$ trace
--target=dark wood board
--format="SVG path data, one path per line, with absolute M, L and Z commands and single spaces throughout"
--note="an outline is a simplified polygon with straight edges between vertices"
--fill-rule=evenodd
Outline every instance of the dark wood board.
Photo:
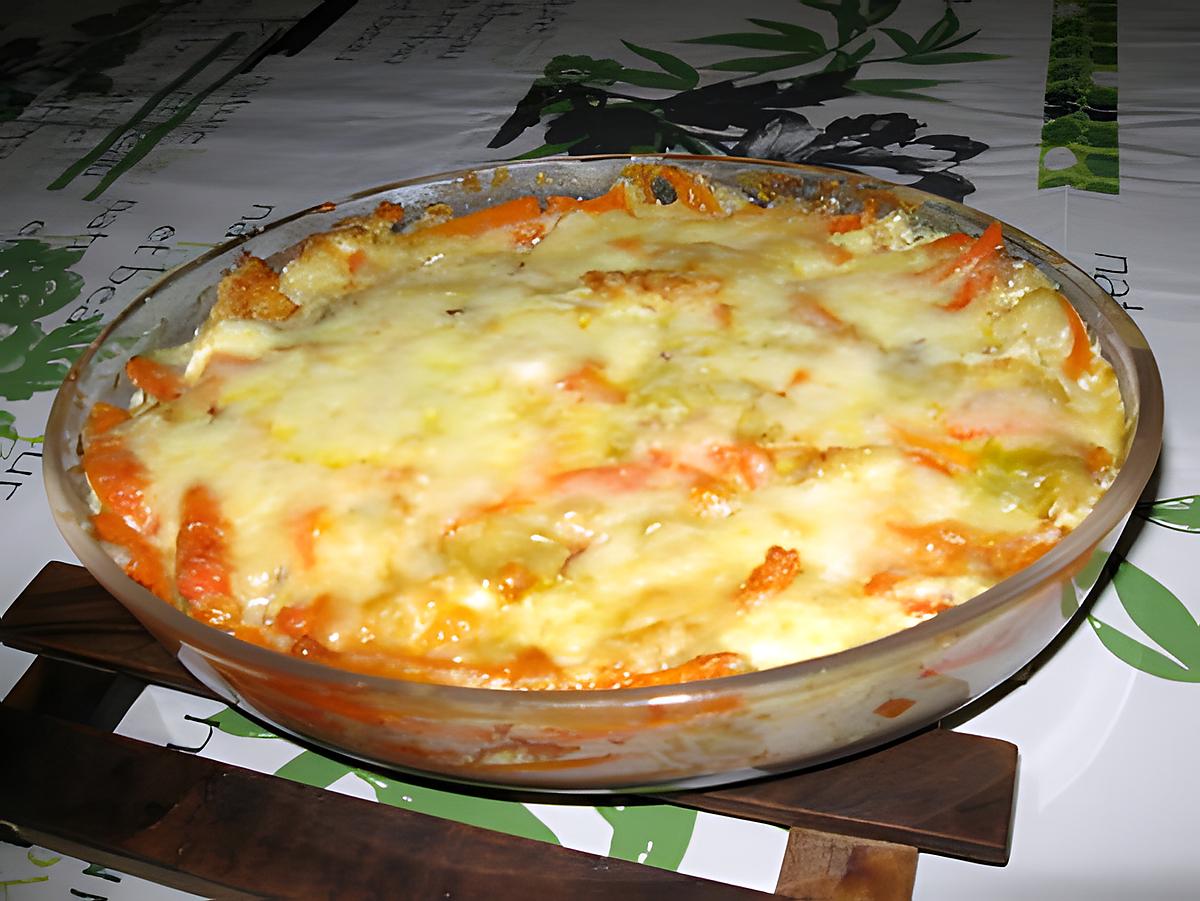
M 52 843 L 58 837 L 71 847 L 95 849 L 129 873 L 149 872 L 159 879 L 179 872 L 231 893 L 287 898 L 485 898 L 491 901 L 560 897 L 658 901 L 669 896 L 702 899 L 763 898 L 762 893 L 624 861 L 582 853 L 314 788 L 96 730 L 89 727 L 0 705 L 0 809 L 21 835 Z
M 980 862 L 1001 864 L 1007 861 L 1016 781 L 1017 748 L 1006 741 L 935 729 L 880 749 L 816 768 L 721 789 L 660 795 L 661 800 L 792 828 L 798 826 L 905 845 Z M 140 626 L 134 618 L 81 567 L 51 562 L 0 619 L 0 642 L 20 649 L 111 670 L 208 697 L 213 696 Z

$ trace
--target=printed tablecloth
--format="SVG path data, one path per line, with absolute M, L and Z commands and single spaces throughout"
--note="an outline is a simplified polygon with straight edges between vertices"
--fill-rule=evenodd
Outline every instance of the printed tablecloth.
M 314 203 L 403 178 L 510 158 L 612 151 L 668 151 L 755 156 L 854 168 L 962 200 L 1034 234 L 1079 264 L 1128 309 L 1155 349 L 1165 384 L 1167 413 L 1164 457 L 1109 581 L 1022 686 L 993 694 L 954 719 L 958 727 L 1016 742 L 1022 753 L 1012 861 L 1002 869 L 922 856 L 916 898 L 1193 898 L 1200 867 L 1194 851 L 1200 690 L 1200 598 L 1189 561 L 1200 549 L 1200 410 L 1192 364 L 1200 339 L 1200 305 L 1193 295 L 1200 175 L 1200 18 L 1188 5 L 1151 0 L 1119 10 L 1115 0 L 800 0 L 666 4 L 572 0 L 264 0 L 108 0 L 79 10 L 66 3 L 15 6 L 0 11 L 0 550 L 0 610 L 49 559 L 73 560 L 52 524 L 40 482 L 40 442 L 54 387 L 102 324 L 163 272 L 227 238 Z M 595 808 L 482 800 L 339 764 L 268 733 L 222 706 L 161 689 L 147 689 L 118 731 L 339 791 L 552 842 L 771 891 L 786 843 L 781 829 L 665 806 Z M 155 898 L 181 894 L 41 849 L 0 845 L 0 886 L 10 899 L 54 897 Z M 7 691 L 28 664 L 28 655 L 1 649 L 0 691 Z

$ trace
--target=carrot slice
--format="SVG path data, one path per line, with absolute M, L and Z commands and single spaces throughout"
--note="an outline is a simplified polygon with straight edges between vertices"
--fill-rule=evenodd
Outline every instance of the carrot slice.
M 578 394 L 582 399 L 599 403 L 619 404 L 625 402 L 626 392 L 606 377 L 601 366 L 590 361 L 578 369 L 568 374 L 555 384 L 558 389 Z
M 990 289 L 996 277 L 995 271 L 990 267 L 980 267 L 972 270 L 966 274 L 950 301 L 941 305 L 942 309 L 953 312 L 963 309 L 971 303 L 976 297 Z
M 677 202 L 694 211 L 708 215 L 720 215 L 724 213 L 719 201 L 713 192 L 699 177 L 673 166 L 635 163 L 626 167 L 623 173 L 640 191 L 643 202 L 652 205 L 658 203 L 654 190 L 654 179 L 659 178 L 668 183 L 675 192 Z
M 590 199 L 582 199 L 561 195 L 553 195 L 547 198 L 547 212 L 562 215 L 575 210 L 594 214 L 612 211 L 621 211 L 630 212 L 625 183 L 618 180 L 606 193 Z
M 527 195 L 451 219 L 447 221 L 423 230 L 423 234 L 446 236 L 477 237 L 495 229 L 506 227 L 512 228 L 532 226 L 542 213 L 538 200 L 534 197 Z
M 955 468 L 965 470 L 973 470 L 978 462 L 978 454 L 956 443 L 911 430 L 899 425 L 892 425 L 892 431 L 900 442 L 921 462 L 946 472 L 952 472 Z
M 851 213 L 832 216 L 828 218 L 826 225 L 827 230 L 829 234 L 841 234 L 857 230 L 863 227 L 864 223 L 864 216 L 860 213 Z
M 143 356 L 134 356 L 126 363 L 125 372 L 132 383 L 147 395 L 159 401 L 172 401 L 182 395 L 186 387 L 180 373 L 173 368 Z
M 943 280 L 955 272 L 974 267 L 997 256 L 1003 246 L 1002 227 L 999 221 L 993 221 L 975 241 L 957 258 L 943 268 L 939 275 L 939 280 Z
M 768 483 L 774 471 L 774 462 L 769 451 L 753 443 L 740 443 L 713 447 L 707 452 L 719 476 L 733 479 L 740 487 L 752 490 L 762 487 Z
M 887 593 L 904 578 L 903 574 L 894 570 L 884 570 L 874 574 L 867 582 L 863 589 L 865 594 L 874 596 Z
M 83 429 L 85 441 L 89 441 L 94 438 L 104 434 L 131 418 L 131 414 L 125 409 L 103 402 L 97 402 L 90 411 Z
M 904 605 L 905 612 L 914 615 L 935 615 L 953 607 L 952 602 L 927 598 L 914 598 L 906 601 Z
M 393 224 L 403 222 L 405 215 L 404 207 L 400 204 L 384 200 L 379 202 L 372 214 L 372 217 L 382 222 Z
M 648 463 L 632 462 L 607 466 L 590 467 L 557 473 L 549 478 L 548 485 L 553 491 L 564 492 L 601 494 L 611 492 L 624 492 L 641 490 L 649 485 L 664 471 L 663 467 Z
M 1076 310 L 1064 296 L 1059 294 L 1059 301 L 1067 318 L 1072 335 L 1072 349 L 1062 363 L 1064 374 L 1073 381 L 1078 379 L 1092 367 L 1093 355 L 1090 341 L 1086 328 Z
M 957 311 L 966 308 L 976 296 L 990 288 L 996 274 L 992 264 L 1003 248 L 1002 227 L 998 221 L 993 221 L 978 238 L 959 257 L 935 269 L 937 281 L 943 281 L 956 272 L 963 273 L 963 279 L 951 300 L 941 306 L 948 311 Z
M 107 433 L 96 437 L 86 446 L 82 461 L 85 475 L 102 508 L 119 516 L 134 530 L 142 534 L 153 534 L 157 525 L 156 518 L 147 498 L 148 478 L 143 464 L 118 435 Z
M 303 569 L 310 569 L 316 564 L 316 540 L 320 535 L 324 519 L 325 510 L 322 506 L 307 511 L 297 517 L 292 526 L 292 538 Z
M 179 593 L 195 611 L 207 611 L 226 612 L 232 596 L 228 550 L 229 523 L 222 516 L 216 496 L 206 486 L 194 485 L 185 492 L 181 508 L 181 521 L 176 543 L 176 582 Z
M 309 604 L 302 606 L 289 606 L 281 608 L 275 616 L 273 627 L 293 638 L 300 639 L 307 635 L 315 635 L 328 634 L 332 607 L 332 602 L 328 595 L 321 595 Z
M 744 606 L 781 592 L 791 585 L 802 570 L 799 554 L 796 550 L 775 545 L 768 549 L 763 563 L 758 565 L 750 574 L 746 581 L 737 589 L 736 600 Z
M 923 250 L 939 253 L 950 251 L 960 253 L 972 244 L 973 240 L 966 233 L 958 232 L 941 237 L 920 246 Z
M 924 576 L 953 576 L 963 574 L 972 565 L 986 569 L 993 576 L 1003 578 L 1033 563 L 1060 540 L 1061 534 L 1056 528 L 1033 534 L 984 531 L 959 521 L 945 520 L 920 524 L 888 523 L 888 528 L 908 541 L 905 567 Z
M 873 712 L 878 715 L 887 718 L 894 718 L 899 716 L 915 705 L 915 700 L 907 698 L 892 698 L 880 704 Z
M 129 557 L 123 568 L 127 575 L 161 598 L 170 599 L 171 591 L 162 558 L 158 551 L 144 536 L 134 529 L 120 516 L 110 511 L 102 511 L 91 518 L 96 537 L 101 540 L 124 549 Z
M 668 685 L 705 679 L 716 678 L 746 672 L 749 668 L 744 658 L 739 654 L 728 652 L 700 655 L 677 666 L 654 672 L 633 675 L 619 684 L 628 687 L 640 687 L 658 685 Z

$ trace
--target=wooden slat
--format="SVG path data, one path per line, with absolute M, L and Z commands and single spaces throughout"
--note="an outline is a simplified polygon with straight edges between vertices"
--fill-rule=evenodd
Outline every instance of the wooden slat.
M 146 681 L 209 697 L 216 697 L 191 676 L 144 628 L 138 621 L 81 566 L 52 561 L 46 565 L 0 619 L 0 643 L 19 649 L 131 675 Z
M 789 831 L 788 842 L 776 889 L 777 896 L 805 901 L 911 901 L 915 880 L 918 851 L 911 847 L 803 829 L 796 827 Z
M 884 748 L 830 765 L 785 776 L 723 788 L 672 794 L 671 801 L 709 811 L 791 827 L 799 826 L 917 847 L 918 849 L 988 863 L 1007 863 L 1017 764 L 1017 747 L 1007 742 L 933 728 Z
M 957 732 L 931 730 L 882 749 L 814 769 L 721 789 L 658 796 L 671 802 L 788 827 L 806 827 L 899 844 L 982 862 L 1007 862 L 1018 750 L 1011 743 Z M 25 650 L 120 671 L 144 680 L 211 697 L 210 693 L 144 631 L 134 618 L 80 567 L 52 562 L 41 572 L 0 621 L 0 642 Z
M 491 901 L 560 897 L 658 901 L 663 898 L 716 899 L 763 898 L 762 893 L 632 863 L 573 851 L 314 788 L 0 705 L 0 796 L 3 815 L 24 836 L 49 845 L 98 850 L 109 863 L 131 873 L 194 887 L 198 879 L 225 892 L 284 898 L 487 898 Z

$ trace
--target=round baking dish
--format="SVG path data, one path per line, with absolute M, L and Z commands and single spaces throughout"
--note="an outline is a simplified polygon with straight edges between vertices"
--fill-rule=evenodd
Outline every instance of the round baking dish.
M 1041 268 L 1075 307 L 1116 373 L 1130 424 L 1127 457 L 1114 483 L 1081 525 L 1038 561 L 971 600 L 904 631 L 839 653 L 759 672 L 675 685 L 612 690 L 518 692 L 410 682 L 343 671 L 250 644 L 190 618 L 128 578 L 89 530 L 90 493 L 79 467 L 80 432 L 88 412 L 98 400 L 126 406 L 133 390 L 122 370 L 130 355 L 189 341 L 213 304 L 215 283 L 243 251 L 278 260 L 305 237 L 388 200 L 414 209 L 445 202 L 458 214 L 527 194 L 596 196 L 606 191 L 629 161 L 668 161 L 752 197 L 790 195 L 854 208 L 866 195 L 889 198 L 935 229 L 980 234 L 992 219 L 979 212 L 925 193 L 834 170 L 747 160 L 668 155 L 649 157 L 612 156 L 539 160 L 396 183 L 305 210 L 216 249 L 166 275 L 121 313 L 72 368 L 56 398 L 46 432 L 45 479 L 55 521 L 81 562 L 197 677 L 231 703 L 289 733 L 374 763 L 470 782 L 551 790 L 616 790 L 712 786 L 810 765 L 883 743 L 929 724 L 1013 675 L 1057 634 L 1095 578 L 1092 555 L 1111 549 L 1157 461 L 1162 435 L 1162 393 L 1157 368 L 1144 337 L 1123 309 L 1080 270 L 1032 237 L 1005 225 L 1008 252 Z

